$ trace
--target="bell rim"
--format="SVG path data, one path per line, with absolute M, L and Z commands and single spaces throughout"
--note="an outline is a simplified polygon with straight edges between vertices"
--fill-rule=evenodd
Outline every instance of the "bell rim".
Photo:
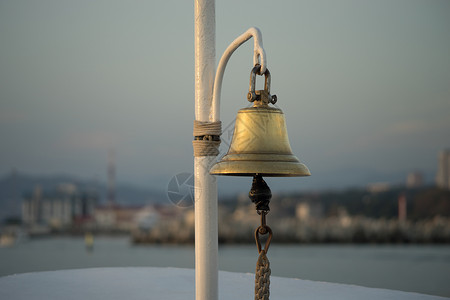
M 246 152 L 233 152 L 229 151 L 221 160 L 220 162 L 246 161 L 257 162 L 276 162 L 297 163 L 301 163 L 299 159 L 291 152 L 284 152 L 286 153 L 279 152 L 275 154 L 270 152 L 264 153 L 258 152 L 260 153 L 250 152 L 252 151 Z
M 285 161 L 272 162 L 268 161 L 222 161 L 217 163 L 211 168 L 210 173 L 211 175 L 226 176 L 251 176 L 260 175 L 264 177 L 299 177 L 310 176 L 311 174 L 308 168 L 305 164 L 298 162 L 294 163 Z

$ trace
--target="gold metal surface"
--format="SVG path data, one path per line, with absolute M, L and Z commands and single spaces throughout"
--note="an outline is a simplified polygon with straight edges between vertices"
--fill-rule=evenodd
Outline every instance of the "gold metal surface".
M 289 143 L 284 115 L 280 109 L 268 106 L 266 101 L 256 101 L 253 107 L 241 109 L 237 115 L 234 133 L 228 153 L 222 159 L 222 160 L 213 166 L 210 173 L 214 175 L 243 176 L 251 176 L 258 174 L 265 176 L 274 177 L 309 176 L 310 172 L 308 168 L 297 159 L 293 154 Z

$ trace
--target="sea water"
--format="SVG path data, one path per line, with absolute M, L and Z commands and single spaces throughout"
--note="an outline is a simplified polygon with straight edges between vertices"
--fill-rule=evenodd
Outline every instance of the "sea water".
M 370 287 L 391 289 L 450 297 L 450 245 L 444 245 L 290 245 L 273 243 L 268 252 L 273 276 L 290 277 L 310 280 L 352 284 Z M 20 273 L 80 268 L 141 266 L 194 268 L 194 245 L 133 245 L 127 237 L 95 237 L 93 247 L 86 247 L 84 238 L 66 237 L 45 238 L 25 240 L 7 248 L 0 248 L 0 276 Z M 258 254 L 255 245 L 220 245 L 219 250 L 219 270 L 249 273 L 254 272 L 256 261 Z

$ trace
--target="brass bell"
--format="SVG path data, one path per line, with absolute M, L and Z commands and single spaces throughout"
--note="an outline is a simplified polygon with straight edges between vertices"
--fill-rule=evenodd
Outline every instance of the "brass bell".
M 252 70 L 250 77 L 250 87 L 247 97 L 250 102 L 253 102 L 253 106 L 239 110 L 236 120 L 234 132 L 228 153 L 222 159 L 211 168 L 210 174 L 215 175 L 242 176 L 253 176 L 258 175 L 272 177 L 282 177 L 305 176 L 311 175 L 309 169 L 303 164 L 293 154 L 289 143 L 284 115 L 280 109 L 273 107 L 269 107 L 269 103 L 274 104 L 277 100 L 275 95 L 270 95 L 270 72 L 266 68 L 264 90 L 255 91 L 255 87 L 256 75 L 259 75 L 260 66 L 256 65 Z

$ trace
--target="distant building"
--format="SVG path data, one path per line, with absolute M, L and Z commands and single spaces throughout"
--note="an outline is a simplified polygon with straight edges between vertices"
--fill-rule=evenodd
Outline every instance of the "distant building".
M 409 188 L 417 188 L 422 186 L 424 182 L 423 178 L 423 174 L 420 172 L 416 171 L 408 174 L 406 182 L 406 186 Z
M 436 177 L 436 185 L 441 188 L 446 189 L 450 189 L 450 150 L 446 149 L 448 150 L 444 150 L 439 153 L 438 162 L 438 169 Z
M 87 192 L 79 192 L 74 184 L 65 184 L 60 186 L 54 191 L 42 191 L 41 187 L 37 186 L 32 194 L 24 197 L 22 205 L 22 219 L 25 225 L 31 226 L 38 225 L 48 226 L 54 228 L 62 228 L 72 225 L 75 220 L 80 220 L 92 217 L 94 210 L 98 200 L 96 194 Z
M 94 219 L 97 229 L 101 231 L 126 232 L 130 232 L 137 229 L 140 230 L 148 230 L 155 226 L 160 222 L 176 220 L 182 218 L 181 210 L 175 206 L 160 206 L 156 205 L 144 206 L 139 206 L 113 205 L 105 204 L 107 205 L 95 207 Z M 194 225 L 194 215 L 192 215 L 189 221 Z
M 142 206 L 126 206 L 112 205 L 114 206 L 108 205 L 97 207 L 94 214 L 97 227 L 101 230 L 125 231 L 125 232 L 135 228 L 137 224 L 136 218 L 143 208 Z
M 389 183 L 385 182 L 380 182 L 376 183 L 372 183 L 367 186 L 367 190 L 372 193 L 379 193 L 388 191 L 391 187 Z
M 243 205 L 239 205 L 232 214 L 232 218 L 234 222 L 241 222 L 243 223 L 252 222 L 256 224 L 260 221 L 260 217 L 259 215 L 255 213 L 255 206 L 251 203 L 249 204 Z
M 296 205 L 295 210 L 295 214 L 297 219 L 304 221 L 306 221 L 312 218 L 319 218 L 323 217 L 323 208 L 321 204 L 316 202 L 301 202 Z

